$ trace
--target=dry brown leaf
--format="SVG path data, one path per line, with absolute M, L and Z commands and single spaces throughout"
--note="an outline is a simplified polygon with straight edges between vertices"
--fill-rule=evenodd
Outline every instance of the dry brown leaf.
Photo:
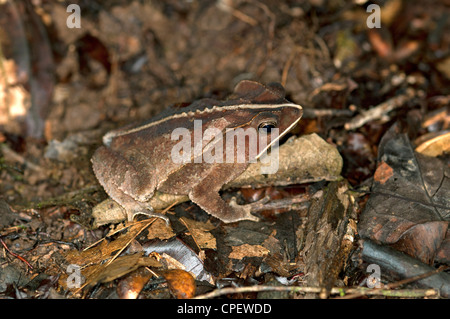
M 159 255 L 159 261 L 164 265 L 166 269 L 173 270 L 175 269 L 184 270 L 186 269 L 185 265 L 173 257 L 165 253 L 161 253 L 163 254 Z
M 197 221 L 183 217 L 181 220 L 186 226 L 197 244 L 200 249 L 217 249 L 216 243 L 216 239 L 209 231 L 213 230 L 215 227 L 210 221 L 204 222 Z
M 100 244 L 91 248 L 82 251 L 72 250 L 67 253 L 65 257 L 68 263 L 77 265 L 82 267 L 88 264 L 96 264 L 111 258 L 113 253 L 117 254 L 118 251 L 123 251 L 132 240 L 141 232 L 153 222 L 153 220 L 147 220 L 144 222 L 139 222 L 131 224 L 127 232 L 121 235 L 115 240 L 108 242 L 104 239 L 101 240 Z
M 193 276 L 189 273 L 183 270 L 178 269 L 170 270 L 161 272 L 161 274 L 166 280 L 168 284 L 170 292 L 178 299 L 188 299 L 194 297 L 196 288 L 195 283 Z
M 416 147 L 415 151 L 427 156 L 431 156 L 434 157 L 442 155 L 446 153 L 450 153 L 450 132 L 443 133 L 427 140 Z
M 383 38 L 383 34 L 381 34 L 379 30 L 375 29 L 369 29 L 368 33 L 368 37 L 371 44 L 373 48 L 377 53 L 380 57 L 385 58 L 392 55 L 393 50 L 392 43 L 390 37 L 386 38 Z
M 450 58 L 448 57 L 442 61 L 438 63 L 437 64 L 436 66 L 439 71 L 448 79 L 450 79 Z
M 148 228 L 148 233 L 147 238 L 150 239 L 158 239 L 163 240 L 171 238 L 175 236 L 175 233 L 174 233 L 172 228 L 166 224 L 164 220 L 163 220 L 159 218 Z
M 386 163 L 393 171 L 393 177 L 386 179 L 385 184 L 374 182 L 371 189 L 371 194 L 360 217 L 358 231 L 362 238 L 368 238 L 379 243 L 387 244 L 426 263 L 432 264 L 436 255 L 445 238 L 449 223 L 449 198 L 450 182 L 447 164 L 441 158 L 425 156 L 414 151 L 407 134 L 400 132 L 400 126 L 396 123 L 384 135 L 379 146 L 378 160 Z
M 232 251 L 229 256 L 229 258 L 234 259 L 241 259 L 245 257 L 263 257 L 269 254 L 269 250 L 261 245 L 256 245 L 245 244 L 238 246 L 234 246 L 232 247 Z
M 129 225 L 129 226 L 117 231 L 121 231 L 128 227 L 128 232 L 122 234 L 115 240 L 109 242 L 104 238 L 100 240 L 98 245 L 89 247 L 83 251 L 73 250 L 68 251 L 65 256 L 65 259 L 68 264 L 75 265 L 80 267 L 82 276 L 86 278 L 90 277 L 96 274 L 93 281 L 97 280 L 97 277 L 101 279 L 104 278 L 101 276 L 107 276 L 107 273 L 103 274 L 101 273 L 108 265 L 113 263 L 117 256 L 121 254 L 136 237 L 140 233 L 150 225 L 155 219 L 151 219 L 140 222 L 136 222 Z M 66 287 L 68 275 L 67 273 L 62 273 L 59 282 L 63 287 Z M 85 284 L 87 285 L 91 283 L 87 280 Z M 127 273 L 136 269 L 136 268 L 130 270 L 125 273 Z M 96 266 L 102 266 L 97 268 Z M 100 265 L 103 261 L 104 263 Z
M 117 289 L 117 293 L 120 299 L 136 299 L 139 295 L 143 288 L 153 275 L 146 267 L 142 267 L 131 273 L 118 283 Z
M 382 184 L 385 184 L 387 180 L 393 176 L 393 169 L 387 163 L 383 162 L 380 163 L 382 164 L 380 164 L 375 172 L 374 176 L 374 180 Z
M 161 268 L 163 264 L 150 257 L 143 257 L 141 252 L 131 255 L 120 256 L 110 263 L 101 264 L 88 267 L 82 270 L 81 273 L 86 279 L 85 284 L 78 289 L 78 291 L 86 287 L 91 287 L 96 284 L 108 282 L 123 276 L 137 269 L 142 266 Z
M 271 234 L 263 241 L 262 246 L 267 249 L 272 253 L 276 253 L 280 252 L 282 248 L 281 247 L 280 241 L 275 237 L 277 232 L 276 230 L 273 230 Z

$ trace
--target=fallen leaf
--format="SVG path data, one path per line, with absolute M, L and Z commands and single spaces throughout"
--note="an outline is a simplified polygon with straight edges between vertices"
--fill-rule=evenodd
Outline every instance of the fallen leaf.
M 148 281 L 152 278 L 153 274 L 145 267 L 141 267 L 131 273 L 120 281 L 117 286 L 117 293 L 120 299 L 136 299 L 141 291 Z
M 188 299 L 194 297 L 195 293 L 196 286 L 195 285 L 195 281 L 193 277 L 189 272 L 183 270 L 175 269 L 161 272 L 161 274 L 166 280 L 168 284 L 169 289 L 174 296 L 178 299 Z
M 96 264 L 110 259 L 119 252 L 123 251 L 132 241 L 135 237 L 147 227 L 148 227 L 152 220 L 146 220 L 144 221 L 131 224 L 127 232 L 120 235 L 114 241 L 108 242 L 104 237 L 97 246 L 90 247 L 82 251 L 75 250 L 71 250 L 67 252 L 65 257 L 67 262 L 70 264 L 75 264 L 82 267 L 88 264 Z
M 166 254 L 170 256 L 179 262 L 185 267 L 184 270 L 193 274 L 196 280 L 203 281 L 212 282 L 212 276 L 208 271 L 204 269 L 204 265 L 202 260 L 199 257 L 192 249 L 187 246 L 180 240 L 176 238 L 165 241 L 153 240 L 143 244 L 143 248 L 145 252 L 145 256 L 155 252 L 161 255 Z
M 424 155 L 436 157 L 442 155 L 446 153 L 450 153 L 450 132 L 443 132 L 438 135 L 434 134 L 430 135 L 430 138 L 424 141 L 416 147 L 416 152 L 420 153 Z
M 74 265 L 80 267 L 82 276 L 94 282 L 110 276 L 110 272 L 114 273 L 117 270 L 109 270 L 103 274 L 102 271 L 106 271 L 106 267 L 110 264 L 114 263 L 115 259 L 132 243 L 136 236 L 148 227 L 152 222 L 152 220 L 144 220 L 146 221 L 132 223 L 129 227 L 122 228 L 117 231 L 123 231 L 128 228 L 128 231 L 119 235 L 115 240 L 108 242 L 105 237 L 91 247 L 81 251 L 74 249 L 67 252 L 64 257 L 67 264 Z M 66 272 L 62 272 L 59 282 L 63 287 L 66 287 L 68 275 Z M 132 267 L 132 263 L 129 264 L 130 268 L 124 274 L 137 269 Z M 87 280 L 85 285 L 89 285 L 91 283 Z M 96 277 L 91 277 L 94 272 Z M 114 234 L 108 234 L 111 236 Z M 141 259 L 139 262 L 143 262 Z
M 166 224 L 166 222 L 162 219 L 158 218 L 148 229 L 148 233 L 147 238 L 150 239 L 158 239 L 163 240 L 171 238 L 173 238 L 175 235 L 172 228 Z
M 158 253 L 159 259 L 164 265 L 165 267 L 166 268 L 170 270 L 175 269 L 185 270 L 185 266 L 180 262 L 176 259 L 169 255 L 165 253 L 162 253 L 160 256 Z
M 388 244 L 426 263 L 432 263 L 438 250 L 446 235 L 450 218 L 450 174 L 448 166 L 439 158 L 425 156 L 415 152 L 406 134 L 399 133 L 396 124 L 382 138 L 379 148 L 379 160 L 393 169 L 393 175 L 383 183 L 373 182 L 370 197 L 361 215 L 358 230 L 361 236 L 374 240 L 379 243 Z
M 275 237 L 277 233 L 276 229 L 275 231 L 274 229 L 271 234 L 263 241 L 262 246 L 269 250 L 272 253 L 281 253 L 282 251 L 282 245 L 281 245 L 279 240 Z
M 401 43 L 396 47 L 396 48 L 392 58 L 393 58 L 394 61 L 400 61 L 405 60 L 412 56 L 413 54 L 417 52 L 420 47 L 420 42 L 416 40 L 408 40 Z
M 269 254 L 269 250 L 261 245 L 256 245 L 245 244 L 238 246 L 234 246 L 232 247 L 232 251 L 229 255 L 229 258 L 234 259 L 241 259 L 245 257 L 263 257 Z
M 402 11 L 403 3 L 401 0 L 392 0 L 385 2 L 382 8 L 382 14 L 380 18 L 383 25 L 389 26 L 394 22 L 395 22 L 396 18 L 401 11 Z
M 209 232 L 215 228 L 210 221 L 204 222 L 197 221 L 183 217 L 183 218 L 179 219 L 184 222 L 189 231 L 200 249 L 216 249 L 217 247 L 216 242 L 216 238 Z
M 449 230 L 448 228 L 446 237 L 442 243 L 436 255 L 436 262 L 438 262 L 444 264 L 450 264 L 450 228 Z
M 382 184 L 385 184 L 387 180 L 393 176 L 393 169 L 389 165 L 384 162 L 380 162 L 382 163 L 380 164 L 375 172 L 374 176 L 374 180 Z
M 161 263 L 150 257 L 143 257 L 141 252 L 131 255 L 127 255 L 116 258 L 113 262 L 87 267 L 81 270 L 81 274 L 86 278 L 85 284 L 78 289 L 82 289 L 85 287 L 93 287 L 95 284 L 109 282 L 125 275 L 137 269 L 142 266 L 160 268 L 162 267 Z
M 439 71 L 448 79 L 450 79 L 450 57 L 447 57 L 442 61 L 438 63 L 437 64 L 436 66 Z
M 369 29 L 368 32 L 368 38 L 373 48 L 377 53 L 380 57 L 385 58 L 391 56 L 393 52 L 393 48 L 391 36 L 388 32 L 383 32 L 383 34 L 380 30 L 376 29 Z

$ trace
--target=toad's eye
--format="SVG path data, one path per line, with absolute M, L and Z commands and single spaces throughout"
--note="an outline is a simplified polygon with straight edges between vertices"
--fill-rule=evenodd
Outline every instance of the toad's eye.
M 258 129 L 266 133 L 271 133 L 273 129 L 277 127 L 277 124 L 274 122 L 264 122 L 260 124 L 259 123 Z

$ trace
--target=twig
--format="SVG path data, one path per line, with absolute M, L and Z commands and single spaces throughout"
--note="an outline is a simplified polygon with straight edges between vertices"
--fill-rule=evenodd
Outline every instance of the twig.
M 436 289 L 441 297 L 448 298 L 450 295 L 450 276 L 444 272 L 439 272 L 435 273 L 436 269 L 428 264 L 422 262 L 416 258 L 399 251 L 387 245 L 383 245 L 377 244 L 368 238 L 364 238 L 362 241 L 363 248 L 361 254 L 362 260 L 370 264 L 377 264 L 383 272 L 388 273 L 398 278 L 412 278 L 415 280 L 418 287 L 429 289 L 429 288 Z M 424 274 L 431 274 L 430 276 L 420 279 L 414 278 L 411 276 L 421 276 Z
M 378 288 L 371 290 L 373 291 L 380 290 L 378 291 L 386 290 L 390 290 L 401 286 L 410 283 L 414 282 L 433 275 L 443 271 L 449 268 L 449 266 L 442 266 L 437 269 L 421 274 L 395 282 L 385 285 L 384 288 Z M 366 295 L 367 291 L 361 291 L 361 292 L 349 294 L 345 296 L 339 297 L 337 298 L 340 299 L 352 299 L 360 297 Z M 425 289 L 426 291 L 430 289 Z M 397 291 L 399 290 L 395 290 L 393 291 Z
M 229 12 L 237 18 L 246 23 L 247 23 L 252 26 L 256 26 L 259 22 L 257 20 L 249 16 L 241 11 L 234 8 L 229 1 L 221 0 L 222 1 L 218 1 L 217 6 L 224 11 Z
M 255 26 L 258 24 L 257 20 L 256 20 L 249 16 L 245 14 L 241 11 L 233 8 L 231 8 L 231 13 L 237 18 L 241 20 L 246 23 L 250 24 L 251 26 Z
M 286 86 L 287 78 L 288 74 L 292 64 L 294 58 L 295 58 L 297 52 L 298 51 L 294 48 L 291 52 L 286 62 L 282 72 L 281 83 L 284 86 Z
M 321 92 L 323 92 L 338 91 L 336 92 L 342 91 L 346 89 L 348 89 L 349 86 L 348 83 L 336 83 L 330 82 L 332 83 L 326 83 L 319 87 L 315 89 L 311 92 L 310 97 L 313 97 L 317 95 Z
M 391 98 L 375 107 L 363 112 L 359 115 L 354 117 L 353 119 L 348 122 L 344 126 L 346 130 L 353 130 L 358 128 L 362 126 L 366 123 L 373 120 L 382 119 L 385 115 L 393 110 L 402 106 L 414 97 L 415 97 L 415 92 L 413 88 L 408 88 L 405 93 Z
M 263 10 L 266 15 L 267 16 L 268 16 L 270 20 L 268 24 L 268 32 L 267 53 L 267 57 L 270 57 L 272 53 L 273 47 L 273 42 L 275 35 L 275 26 L 276 18 L 275 14 L 271 11 L 267 5 L 259 1 L 248 1 L 249 3 L 254 4 Z
M 32 265 L 24 258 L 21 256 L 13 252 L 9 249 L 4 241 L 0 238 L 0 241 L 1 243 L 8 253 L 9 253 L 13 256 L 17 258 L 26 264 L 29 268 L 29 269 L 33 269 Z
M 19 163 L 23 165 L 36 172 L 40 172 L 43 171 L 43 168 L 31 162 L 13 150 L 5 144 L 1 144 L 3 145 L 0 145 L 0 149 L 5 157 L 11 160 Z
M 81 189 L 74 190 L 59 196 L 54 197 L 38 202 L 31 202 L 24 205 L 14 205 L 13 208 L 19 210 L 26 210 L 41 209 L 49 207 L 64 205 L 70 204 L 79 199 L 85 199 L 87 194 L 93 193 L 93 192 L 101 190 L 101 185 L 89 185 Z
M 260 286 L 238 287 L 229 287 L 215 290 L 211 292 L 196 297 L 193 299 L 206 299 L 213 298 L 228 294 L 244 293 L 253 292 L 274 291 L 298 293 L 315 293 L 320 294 L 324 288 L 318 287 L 281 286 L 270 286 L 258 285 Z M 364 295 L 372 295 L 396 297 L 407 297 L 412 298 L 423 297 L 438 296 L 439 294 L 437 290 L 433 289 L 405 289 L 401 290 L 381 289 L 373 289 L 364 287 L 348 288 L 343 288 L 335 287 L 331 289 L 331 294 L 347 294 L 364 293 Z
M 308 195 L 299 195 L 289 198 L 281 199 L 277 200 L 273 200 L 269 201 L 268 199 L 264 199 L 253 203 L 246 204 L 251 207 L 251 211 L 254 212 L 266 210 L 293 208 L 293 206 L 297 206 L 298 204 L 302 204 L 308 202 L 312 197 Z
M 393 283 L 387 284 L 385 288 L 393 289 L 412 282 L 425 278 L 444 271 L 450 268 L 450 266 L 441 266 L 435 270 L 421 274 L 395 282 Z
M 352 116 L 354 112 L 350 110 L 346 109 L 320 109 L 304 108 L 303 111 L 304 111 L 303 118 L 308 118 L 308 119 L 328 116 L 333 117 L 338 117 L 343 116 L 350 117 Z

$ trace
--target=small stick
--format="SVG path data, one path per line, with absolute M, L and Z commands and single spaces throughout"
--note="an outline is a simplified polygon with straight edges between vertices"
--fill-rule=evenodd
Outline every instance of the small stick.
M 246 204 L 251 207 L 251 212 L 256 212 L 266 210 L 282 209 L 286 209 L 294 207 L 307 202 L 311 199 L 311 195 L 300 195 L 289 198 L 279 199 L 269 201 L 268 197 L 254 203 Z
M 293 60 L 295 57 L 297 52 L 296 52 L 297 50 L 293 49 L 295 50 L 292 50 L 286 62 L 282 72 L 281 83 L 284 87 L 286 85 L 288 73 L 291 67 Z
M 1 144 L 3 145 L 0 145 L 0 150 L 3 152 L 4 156 L 14 161 L 26 166 L 27 167 L 32 170 L 38 172 L 43 171 L 42 167 L 39 166 L 26 159 L 25 157 L 19 154 L 10 148 L 5 144 Z
M 431 271 L 398 281 L 396 282 L 390 283 L 384 286 L 384 288 L 377 288 L 372 290 L 372 292 L 375 291 L 390 290 L 401 286 L 410 283 L 420 280 L 438 273 L 443 271 L 449 268 L 449 266 L 442 266 L 432 271 Z M 367 291 L 361 291 L 361 292 L 349 294 L 345 296 L 339 297 L 336 299 L 351 299 L 360 297 L 366 294 Z M 393 291 L 397 291 L 399 290 L 395 290 Z
M 353 119 L 348 122 L 344 126 L 346 130 L 353 130 L 358 128 L 362 126 L 368 122 L 373 120 L 382 119 L 385 115 L 393 110 L 402 106 L 416 95 L 414 89 L 408 88 L 405 93 L 391 98 L 380 104 L 368 110 L 363 112 L 359 115 L 355 116 Z
M 425 278 L 444 271 L 450 268 L 450 266 L 445 266 L 443 265 L 436 269 L 425 273 L 421 274 L 408 278 L 392 283 L 386 285 L 385 288 L 390 289 L 396 288 L 409 283 Z
M 252 26 L 256 26 L 259 22 L 257 20 L 238 10 L 233 7 L 232 6 L 229 1 L 222 1 L 224 0 L 217 2 L 217 6 L 224 11 L 228 12 L 235 16 L 237 18 L 246 23 L 247 23 Z
M 222 295 L 231 294 L 252 292 L 275 291 L 305 293 L 321 293 L 324 288 L 318 287 L 310 287 L 288 286 L 271 286 L 257 285 L 259 286 L 237 287 L 229 287 L 215 290 L 211 292 L 192 298 L 195 299 L 206 299 L 218 297 Z M 438 292 L 434 289 L 405 289 L 401 290 L 381 289 L 374 289 L 363 287 L 349 288 L 333 287 L 330 292 L 331 294 L 358 293 L 363 293 L 366 295 L 375 295 L 399 297 L 424 297 L 437 296 Z
M 4 241 L 0 238 L 0 241 L 1 243 L 8 253 L 9 253 L 13 256 L 17 258 L 26 264 L 29 268 L 29 269 L 33 269 L 32 265 L 24 258 L 21 256 L 13 252 L 9 249 Z
M 345 109 L 320 109 L 304 108 L 304 111 L 303 118 L 308 118 L 308 119 L 312 118 L 323 117 L 327 116 L 334 117 L 343 116 L 350 117 L 355 113 L 351 110 Z

